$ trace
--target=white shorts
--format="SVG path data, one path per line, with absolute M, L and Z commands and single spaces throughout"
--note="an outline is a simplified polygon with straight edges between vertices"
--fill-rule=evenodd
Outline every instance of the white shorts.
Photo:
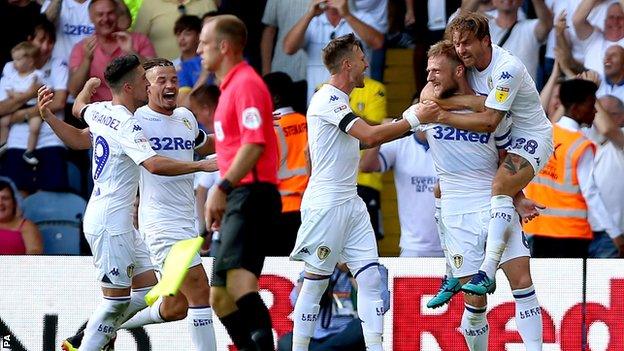
M 308 265 L 317 270 L 316 274 L 331 275 L 337 263 L 354 263 L 358 261 L 378 260 L 377 244 L 367 209 L 361 198 L 357 197 L 342 204 L 330 208 L 314 209 L 302 209 L 302 223 L 299 229 L 295 246 L 290 256 L 292 260 L 304 261 Z
M 516 134 L 512 128 L 511 137 L 511 146 L 506 150 L 510 153 L 519 155 L 530 163 L 534 170 L 534 174 L 537 175 L 546 164 L 552 155 L 554 149 L 552 132 L 546 135 L 535 134 L 525 134 L 525 132 L 518 132 Z
M 162 270 L 166 258 L 173 245 L 182 240 L 197 238 L 197 233 L 194 228 L 172 228 L 167 230 L 150 230 L 141 229 L 141 231 L 147 244 L 152 262 L 156 270 Z M 200 255 L 197 253 L 193 258 L 189 267 L 193 267 L 202 263 Z
M 135 230 L 126 233 L 115 235 L 111 235 L 105 229 L 97 233 L 93 234 L 89 233 L 85 233 L 85 237 L 92 251 L 94 262 L 98 275 L 98 279 L 104 287 L 130 287 L 133 276 L 154 269 L 150 260 L 148 249 L 139 232 Z
M 477 273 L 485 257 L 485 251 L 490 215 L 490 210 L 464 214 L 442 216 L 445 243 L 447 247 L 447 260 L 453 271 L 453 276 L 459 278 L 473 275 Z M 500 265 L 514 258 L 530 256 L 530 252 L 528 242 L 520 223 L 517 213 L 512 220 L 512 229 L 507 242 L 507 246 L 501 258 Z

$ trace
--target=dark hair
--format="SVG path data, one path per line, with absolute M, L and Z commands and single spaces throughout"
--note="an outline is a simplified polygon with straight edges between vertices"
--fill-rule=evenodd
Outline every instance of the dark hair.
M 190 95 L 189 99 L 197 102 L 202 105 L 212 107 L 216 107 L 219 99 L 220 93 L 219 88 L 215 85 L 210 85 L 204 84 L 199 87 L 193 90 Z
M 469 12 L 462 12 L 451 21 L 447 26 L 445 32 L 445 38 L 452 41 L 454 32 L 464 33 L 462 35 L 473 34 L 477 40 L 481 40 L 487 36 L 491 38 L 489 29 L 488 18 L 483 14 L 476 12 Z
M 215 30 L 218 41 L 225 39 L 230 41 L 237 46 L 242 51 L 246 44 L 247 40 L 247 29 L 243 21 L 233 15 L 218 15 L 211 21 L 216 21 Z
M 8 189 L 12 200 L 14 205 L 13 212 L 14 216 L 17 212 L 17 200 L 12 185 L 8 182 L 4 180 L 0 180 L 0 191 L 2 191 L 6 189 Z
M 173 31 L 176 35 L 180 33 L 185 30 L 193 31 L 197 33 L 201 32 L 202 25 L 202 21 L 199 17 L 192 15 L 182 15 L 175 22 Z
M 210 12 L 206 12 L 201 18 L 202 22 L 207 18 L 212 18 L 217 16 L 221 14 L 219 11 L 208 11 Z
M 171 61 L 164 58 L 153 58 L 145 61 L 142 65 L 143 67 L 146 71 L 154 67 L 169 67 L 169 66 L 173 67 L 175 65 Z
M 559 98 L 566 111 L 569 110 L 572 105 L 584 102 L 591 97 L 595 97 L 595 94 L 598 88 L 595 83 L 587 80 L 576 78 L 560 83 Z
M 289 75 L 283 72 L 275 72 L 267 74 L 263 77 L 264 81 L 268 88 L 273 99 L 275 109 L 276 108 L 289 107 L 293 105 L 293 82 Z
M 322 49 L 323 61 L 324 64 L 331 74 L 337 73 L 341 62 L 346 56 L 351 54 L 355 46 L 356 46 L 363 50 L 363 47 L 361 41 L 357 39 L 353 33 L 350 33 L 333 39 Z
M 107 66 L 104 73 L 104 76 L 107 83 L 112 90 L 117 90 L 133 76 L 135 69 L 141 65 L 139 58 L 135 55 L 125 55 L 113 59 Z
M 56 42 L 56 26 L 45 17 L 41 17 L 33 28 L 31 32 L 31 37 L 33 40 L 36 36 L 38 31 L 41 31 L 54 42 Z

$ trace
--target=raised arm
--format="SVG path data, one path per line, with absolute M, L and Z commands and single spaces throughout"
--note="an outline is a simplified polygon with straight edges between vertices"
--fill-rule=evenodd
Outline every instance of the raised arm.
M 45 120 L 55 133 L 66 145 L 72 149 L 83 150 L 91 148 L 91 139 L 88 128 L 82 129 L 76 128 L 57 118 L 52 112 L 49 107 L 52 103 L 54 99 L 54 94 L 48 87 L 42 86 L 38 93 L 38 105 L 39 113 L 42 119 Z
M 591 11 L 595 6 L 599 0 L 582 0 L 573 15 L 573 23 L 574 27 L 577 37 L 581 40 L 585 40 L 591 35 L 594 30 L 594 28 L 588 20 L 588 17 Z
M 100 79 L 93 77 L 86 81 L 81 91 L 76 96 L 74 104 L 72 108 L 72 113 L 76 118 L 80 119 L 82 118 L 81 113 L 84 107 L 89 104 L 92 96 L 101 83 Z
M 308 10 L 297 22 L 288 33 L 284 39 L 283 45 L 283 49 L 286 54 L 291 55 L 295 54 L 304 44 L 305 37 L 305 33 L 312 19 L 317 16 L 322 14 L 324 10 L 321 8 L 321 4 L 326 2 L 326 0 L 312 0 L 312 1 Z
M 551 30 L 553 26 L 553 15 L 549 8 L 546 5 L 544 0 L 533 0 L 532 2 L 538 19 L 538 23 L 535 29 L 535 37 L 539 42 L 543 42 L 547 37 Z
M 595 106 L 597 110 L 596 116 L 593 123 L 599 133 L 603 135 L 617 146 L 620 148 L 624 149 L 624 134 L 617 124 L 613 120 L 609 114 L 604 108 L 600 102 L 601 101 L 597 101 Z
M 260 45 L 262 66 L 262 75 L 265 75 L 271 72 L 271 65 L 273 56 L 273 52 L 275 40 L 277 33 L 277 28 L 273 26 L 265 26 L 263 31 Z
M 45 17 L 51 22 L 55 24 L 56 24 L 60 12 L 62 0 L 51 0 L 50 3 L 44 13 Z
M 341 17 L 346 20 L 346 21 L 354 31 L 357 36 L 365 43 L 373 49 L 378 49 L 384 46 L 384 35 L 371 26 L 365 23 L 353 15 L 349 9 L 348 0 L 328 0 L 327 5 L 336 8 Z

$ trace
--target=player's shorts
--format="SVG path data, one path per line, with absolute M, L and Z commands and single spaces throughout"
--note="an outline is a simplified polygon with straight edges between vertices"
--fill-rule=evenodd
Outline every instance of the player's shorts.
M 97 233 L 85 233 L 86 239 L 90 246 L 93 256 L 94 264 L 98 275 L 98 279 L 104 287 L 130 287 L 133 276 L 143 273 L 153 268 L 150 258 L 148 249 L 139 232 L 135 230 L 126 233 L 115 235 L 111 235 L 105 229 Z
M 447 260 L 453 271 L 453 276 L 459 278 L 473 275 L 477 273 L 485 256 L 485 249 L 490 218 L 490 210 L 464 214 L 443 216 L 442 219 L 445 231 L 444 236 L 447 248 Z M 530 252 L 528 242 L 520 223 L 517 213 L 512 219 L 512 226 L 506 248 L 501 258 L 501 264 L 515 258 L 530 256 Z
M 552 132 L 546 134 L 542 133 L 528 134 L 518 131 L 515 134 L 512 128 L 511 139 L 511 146 L 506 150 L 510 153 L 516 154 L 527 160 L 533 168 L 535 176 L 537 175 L 546 164 L 552 155 L 554 149 Z
M 165 230 L 141 229 L 141 231 L 150 253 L 151 260 L 156 270 L 162 270 L 166 258 L 174 244 L 182 240 L 191 239 L 197 237 L 197 234 L 194 228 L 170 228 Z M 202 263 L 200 255 L 197 252 L 190 263 L 189 268 L 196 266 Z
M 315 274 L 326 275 L 331 275 L 337 263 L 346 263 L 378 259 L 377 244 L 367 209 L 361 198 L 356 197 L 346 202 L 330 208 L 308 209 L 302 210 L 302 224 L 298 232 L 296 244 L 290 256 L 292 260 L 303 261 L 316 270 Z
M 281 198 L 276 186 L 269 183 L 255 183 L 235 188 L 227 197 L 227 203 L 226 210 L 221 222 L 220 235 L 221 243 L 214 259 L 211 282 L 212 286 L 226 286 L 226 274 L 228 270 L 236 268 L 244 268 L 259 277 L 262 270 L 268 246 L 273 245 L 274 233 L 276 233 L 281 211 Z

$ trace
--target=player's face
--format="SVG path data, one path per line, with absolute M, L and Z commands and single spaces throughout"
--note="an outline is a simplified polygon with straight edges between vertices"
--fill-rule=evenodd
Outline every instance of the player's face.
M 195 52 L 197 49 L 199 41 L 199 34 L 198 32 L 186 29 L 176 34 L 176 38 L 179 48 L 182 53 L 190 51 Z
M 90 18 L 95 28 L 95 32 L 101 35 L 105 36 L 109 35 L 117 30 L 117 8 L 113 0 L 109 1 L 99 1 L 94 4 L 93 5 L 90 10 L 89 13 Z
M 455 72 L 457 67 L 454 67 L 454 65 L 449 59 L 442 55 L 437 56 L 433 56 L 428 59 L 427 72 L 427 81 L 432 84 L 436 98 L 443 98 L 452 95 L 458 89 L 458 85 Z
M 616 41 L 624 37 L 624 12 L 621 7 L 617 3 L 613 3 L 615 4 L 610 5 L 607 11 L 607 16 L 605 20 L 605 31 L 604 33 L 606 38 L 613 41 Z
M 624 62 L 623 60 L 624 52 L 624 48 L 616 45 L 608 48 L 605 54 L 604 61 L 604 71 L 606 76 L 618 75 L 622 71 Z
M 144 69 L 140 66 L 136 68 L 133 80 L 131 83 L 131 93 L 136 106 L 142 106 L 146 104 L 148 100 L 147 93 L 150 84 L 146 78 L 146 73 Z
M 220 49 L 221 45 L 215 32 L 215 21 L 210 21 L 204 25 L 200 34 L 199 41 L 199 45 L 197 49 L 197 54 L 201 56 L 202 66 L 205 69 L 211 72 L 215 72 L 219 67 L 223 59 L 223 56 Z
M 4 221 L 8 221 L 12 220 L 15 214 L 15 205 L 11 191 L 7 188 L 0 191 L 0 222 Z
M 350 80 L 356 88 L 360 88 L 364 87 L 365 72 L 368 67 L 368 63 L 364 54 L 358 46 L 354 46 L 354 51 L 350 58 L 349 57 L 350 70 L 349 74 Z
M 462 33 L 455 31 L 453 33 L 452 40 L 456 51 L 465 66 L 469 68 L 477 66 L 478 67 L 483 66 L 483 62 L 486 56 L 486 52 L 489 48 L 489 39 L 487 36 L 480 40 L 476 38 L 474 34 L 470 33 Z
M 13 61 L 15 69 L 20 73 L 26 73 L 32 71 L 34 68 L 34 59 L 30 56 L 28 56 L 24 50 L 18 50 L 11 54 Z
M 164 67 L 160 66 L 156 66 L 146 71 L 146 77 L 150 84 L 148 90 L 148 97 L 150 106 L 154 105 L 166 111 L 173 111 L 177 106 L 177 98 L 179 85 L 178 82 L 177 72 L 173 66 L 168 66 Z

